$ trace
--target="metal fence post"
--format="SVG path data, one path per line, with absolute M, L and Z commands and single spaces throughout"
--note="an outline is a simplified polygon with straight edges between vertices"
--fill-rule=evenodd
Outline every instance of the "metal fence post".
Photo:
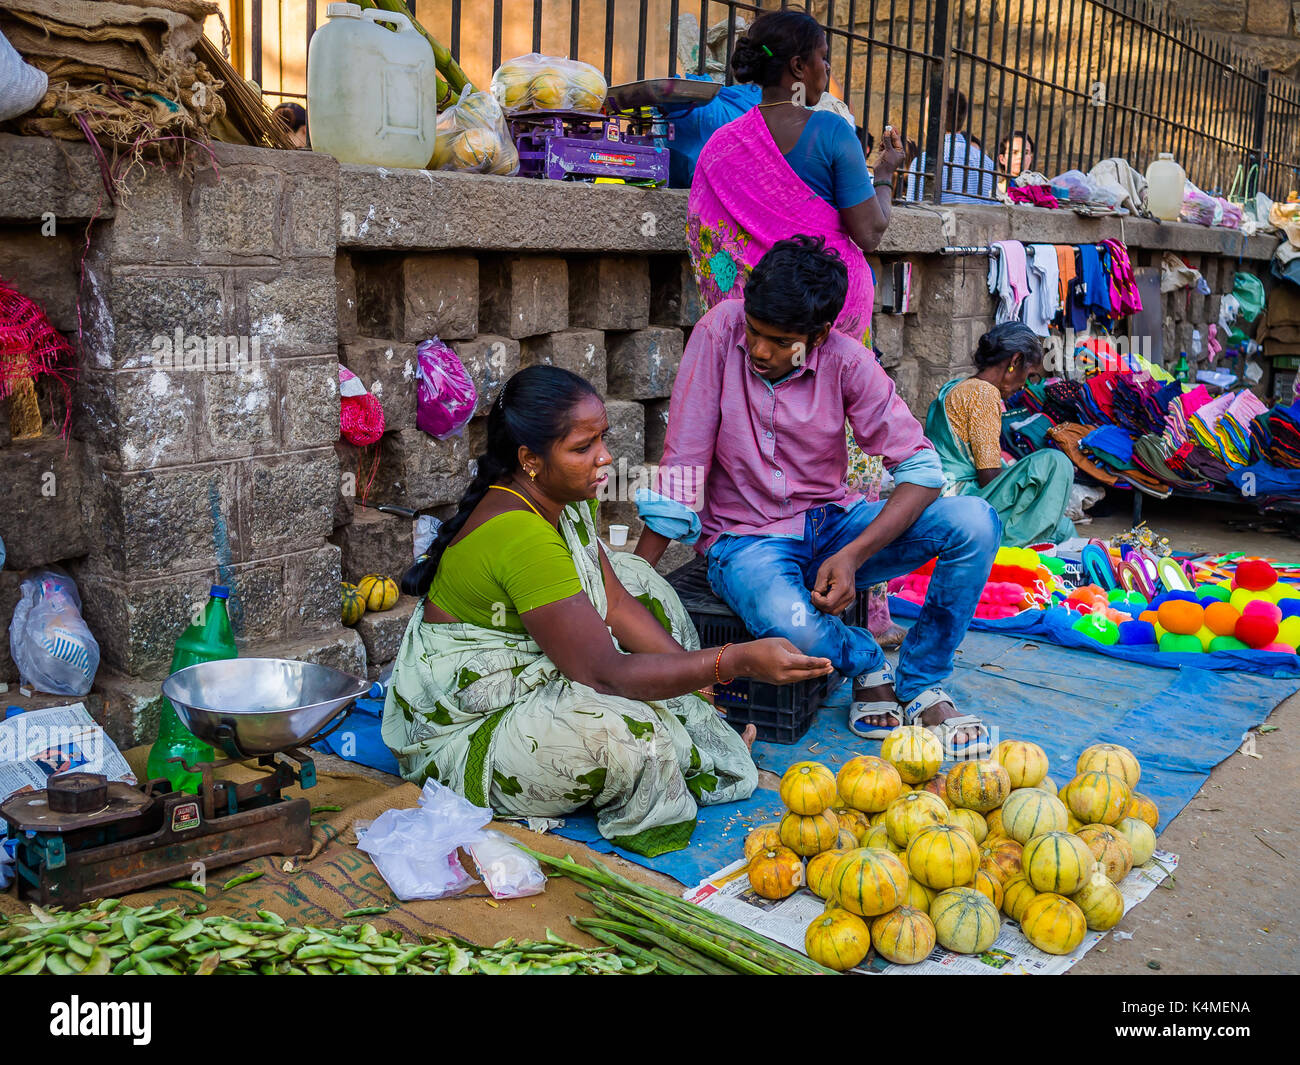
M 934 14 L 930 54 L 929 103 L 925 132 L 925 156 L 930 174 L 929 201 L 940 203 L 945 162 L 943 155 L 943 129 L 949 85 L 948 73 L 951 27 L 949 0 L 936 0 Z M 918 178 L 924 177 L 918 166 Z
M 1271 89 L 1271 72 L 1266 68 L 1260 67 L 1257 78 L 1259 87 L 1255 110 L 1252 142 L 1253 148 L 1253 164 L 1258 167 L 1257 176 L 1257 188 L 1261 187 L 1264 177 L 1267 154 L 1267 131 Z M 1250 171 L 1247 166 L 1247 178 Z

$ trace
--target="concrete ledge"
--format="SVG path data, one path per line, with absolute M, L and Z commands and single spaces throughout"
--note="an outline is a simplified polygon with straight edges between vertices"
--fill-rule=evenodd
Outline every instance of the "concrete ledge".
M 429 250 L 446 249 L 623 252 L 677 252 L 684 251 L 687 191 L 584 184 L 548 180 L 340 165 L 339 246 L 356 248 Z
M 87 144 L 0 133 L 0 221 L 39 222 L 45 213 L 52 212 L 59 223 L 80 219 L 113 217 L 115 210 L 103 188 L 98 166 Z

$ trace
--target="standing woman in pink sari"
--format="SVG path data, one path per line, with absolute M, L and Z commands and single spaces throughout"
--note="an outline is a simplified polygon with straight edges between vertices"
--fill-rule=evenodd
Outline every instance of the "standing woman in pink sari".
M 759 16 L 736 44 L 731 63 L 737 80 L 762 86 L 761 103 L 711 136 L 697 160 L 688 203 L 688 243 L 699 290 L 710 308 L 723 300 L 741 297 L 750 270 L 775 243 L 799 233 L 818 236 L 847 263 L 849 275 L 848 297 L 834 328 L 869 346 L 874 284 L 864 253 L 874 252 L 889 222 L 893 173 L 905 159 L 900 137 L 892 128 L 886 130 L 882 154 L 872 177 L 853 126 L 832 111 L 814 109 L 830 81 L 827 39 L 817 20 L 800 11 L 776 11 Z
M 761 102 L 747 113 L 714 132 L 697 159 L 688 202 L 688 242 L 697 285 L 708 307 L 742 295 L 750 270 L 776 242 L 800 233 L 819 236 L 846 262 L 849 278 L 847 298 L 834 327 L 870 348 L 874 281 L 864 253 L 875 251 L 889 223 L 895 170 L 907 161 L 901 138 L 891 126 L 886 128 L 874 176 L 868 169 L 855 129 L 832 110 L 814 110 L 830 82 L 828 46 L 823 28 L 808 13 L 780 10 L 759 16 L 733 48 L 732 69 L 738 81 L 762 86 Z M 871 500 L 878 498 L 883 469 L 879 456 L 864 456 L 846 427 L 849 460 L 848 483 Z M 904 632 L 891 622 L 884 585 L 871 589 L 868 626 L 883 647 L 898 646 Z

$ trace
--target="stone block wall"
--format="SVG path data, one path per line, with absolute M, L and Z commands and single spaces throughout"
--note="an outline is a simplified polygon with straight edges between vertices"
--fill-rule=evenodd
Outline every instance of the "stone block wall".
M 0 576 L 0 681 L 16 681 L 6 630 L 24 570 L 59 563 L 75 576 L 103 658 L 89 706 L 122 745 L 149 738 L 174 641 L 213 582 L 231 586 L 231 615 L 243 652 L 317 660 L 373 676 L 393 657 L 413 600 L 347 629 L 339 624 L 338 582 L 377 571 L 397 578 L 413 556 L 412 521 L 382 505 L 445 517 L 459 500 L 485 441 L 486 413 L 511 373 L 534 362 L 566 367 L 587 377 L 606 399 L 615 476 L 602 518 L 639 527 L 627 495 L 663 451 L 669 396 L 692 327 L 703 312 L 684 247 L 686 196 L 683 192 L 342 166 L 322 155 L 217 146 L 215 169 L 202 164 L 190 178 L 150 169 L 119 205 L 103 202 L 96 169 L 85 147 L 0 135 L 0 275 L 43 304 L 57 328 L 79 339 L 69 439 L 57 435 L 63 414 L 56 390 L 42 388 L 43 436 L 11 440 L 6 410 L 0 410 L 0 528 L 9 556 Z M 976 340 L 994 318 L 984 257 L 945 257 L 942 247 L 1008 238 L 1062 242 L 1125 238 L 1139 266 L 1157 265 L 1165 249 L 1175 250 L 1205 274 L 1213 295 L 1165 297 L 1160 328 L 1169 352 L 1214 318 L 1238 268 L 1264 273 L 1275 242 L 1190 226 L 1091 218 L 1027 208 L 965 206 L 938 210 L 898 208 L 872 263 L 880 280 L 900 260 L 914 267 L 910 313 L 874 315 L 874 342 L 902 397 L 920 418 L 942 382 L 967 368 Z M 435 334 L 452 346 L 476 382 L 480 403 L 464 434 L 437 442 L 415 427 L 417 344 Z M 382 402 L 387 430 L 377 444 L 361 449 L 339 440 L 339 363 L 354 371 Z M 667 571 L 691 556 L 676 544 L 659 568 Z

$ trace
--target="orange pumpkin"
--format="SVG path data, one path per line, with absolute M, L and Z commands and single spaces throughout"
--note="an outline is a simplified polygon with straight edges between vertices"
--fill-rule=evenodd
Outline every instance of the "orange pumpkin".
M 838 839 L 838 820 L 832 811 L 826 810 L 815 815 L 803 816 L 792 812 L 785 815 L 780 822 L 779 832 L 781 843 L 798 854 L 807 857 L 836 846 Z
M 783 775 L 780 785 L 780 798 L 789 810 L 798 815 L 807 816 L 820 814 L 831 806 L 836 793 L 836 780 L 828 768 L 821 763 L 808 761 L 794 764 Z
M 841 972 L 854 968 L 867 956 L 871 946 L 871 935 L 866 923 L 860 917 L 841 908 L 836 908 L 824 912 L 811 923 L 806 931 L 805 940 L 805 951 L 811 959 L 828 968 Z
M 787 848 L 779 847 L 759 852 L 750 860 L 747 871 L 751 888 L 762 897 L 775 900 L 783 899 L 794 893 L 805 881 L 804 865 L 797 854 Z
M 892 963 L 908 965 L 917 963 L 929 956 L 935 946 L 935 928 L 925 909 L 904 905 L 874 919 L 871 923 L 871 939 L 878 954 Z
M 982 813 L 1000 807 L 1009 794 L 1011 789 L 1008 773 L 998 762 L 991 760 L 963 761 L 948 771 L 946 786 L 948 800 L 951 805 L 975 810 Z
M 848 806 L 861 811 L 872 813 L 885 810 L 892 801 L 902 793 L 903 783 L 896 768 L 882 758 L 862 755 L 852 758 L 842 766 L 836 778 L 838 791 Z

